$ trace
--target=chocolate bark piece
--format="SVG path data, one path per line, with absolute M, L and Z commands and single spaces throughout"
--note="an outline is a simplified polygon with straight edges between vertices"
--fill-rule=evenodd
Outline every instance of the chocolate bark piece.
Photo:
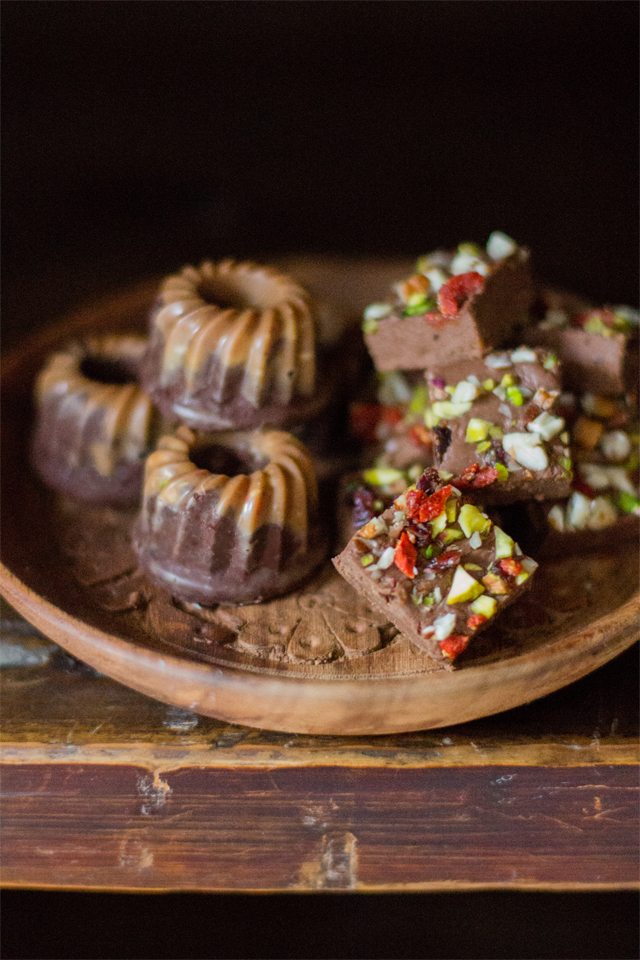
M 564 419 L 554 414 L 554 404 L 560 393 L 557 360 L 545 351 L 522 347 L 513 350 L 490 353 L 483 358 L 462 360 L 432 371 L 428 378 L 437 468 L 450 476 L 458 477 L 470 496 L 484 504 L 506 504 L 531 499 L 556 499 L 570 495 L 571 461 Z
M 400 369 L 430 369 L 462 357 L 480 357 L 483 353 L 512 339 L 520 327 L 526 324 L 533 297 L 528 251 L 517 247 L 514 252 L 500 260 L 488 264 L 486 277 L 467 298 L 453 308 L 444 306 L 442 292 L 446 284 L 438 290 L 432 285 L 426 297 L 424 309 L 420 309 L 420 303 L 411 305 L 412 294 L 404 301 L 400 296 L 391 304 L 387 315 L 375 318 L 376 311 L 365 311 L 364 333 L 367 346 L 378 370 L 385 371 Z M 449 268 L 443 265 L 440 269 L 446 279 Z M 463 276 L 479 275 L 475 269 Z M 457 282 L 463 274 L 455 274 L 452 279 Z M 422 267 L 432 274 L 428 263 Z M 416 274 L 418 278 L 425 278 L 425 274 Z
M 586 391 L 609 396 L 618 396 L 630 391 L 638 392 L 638 329 L 637 312 L 625 307 L 580 310 L 570 298 L 556 298 L 547 308 L 542 321 L 524 331 L 522 337 L 524 342 L 533 346 L 541 346 L 554 352 L 562 364 L 562 385 L 567 390 Z
M 518 545 L 454 487 L 443 483 L 435 471 L 425 471 L 417 486 L 399 497 L 392 506 L 357 532 L 343 551 L 333 562 L 340 574 L 409 639 L 434 659 L 450 667 L 478 631 L 486 627 L 501 610 L 527 589 L 537 565 L 535 561 L 523 555 Z

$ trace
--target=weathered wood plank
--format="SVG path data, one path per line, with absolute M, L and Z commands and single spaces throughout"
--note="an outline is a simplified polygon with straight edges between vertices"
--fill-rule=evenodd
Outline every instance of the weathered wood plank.
M 511 767 L 354 770 L 335 766 L 277 769 L 224 769 L 180 768 L 155 777 L 142 766 L 61 764 L 6 766 L 3 775 L 3 884 L 120 889 L 223 890 L 396 890 L 462 887 L 631 887 L 638 881 L 637 806 L 639 787 L 634 766 L 553 768 Z

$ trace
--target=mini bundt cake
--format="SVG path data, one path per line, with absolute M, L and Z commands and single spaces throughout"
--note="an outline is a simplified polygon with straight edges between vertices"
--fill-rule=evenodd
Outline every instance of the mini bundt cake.
M 62 493 L 90 502 L 119 504 L 136 503 L 141 494 L 144 459 L 156 442 L 158 418 L 151 401 L 137 382 L 140 361 L 146 346 L 146 337 L 109 335 L 72 343 L 49 357 L 36 382 L 36 426 L 32 444 L 32 460 L 34 467 L 47 484 Z
M 152 578 L 179 599 L 206 605 L 217 603 L 245 604 L 259 602 L 290 591 L 307 579 L 325 555 L 325 543 L 317 522 L 317 485 L 311 459 L 303 445 L 290 434 L 279 431 L 264 431 L 197 434 L 183 425 L 173 435 L 164 437 L 146 462 L 142 510 L 134 531 L 134 545 L 141 565 Z
M 294 280 L 266 267 L 226 260 L 219 263 L 205 262 L 197 269 L 189 266 L 164 281 L 150 320 L 150 344 L 142 368 L 143 384 L 165 416 L 199 430 L 252 429 L 262 426 L 287 426 L 304 421 L 326 403 L 329 386 L 318 387 L 316 379 L 316 349 L 314 320 L 306 293 Z

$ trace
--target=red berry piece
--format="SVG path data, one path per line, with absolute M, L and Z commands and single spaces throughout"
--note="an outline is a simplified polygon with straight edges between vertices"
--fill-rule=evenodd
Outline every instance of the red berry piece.
M 480 273 L 473 271 L 455 276 L 441 286 L 438 292 L 438 306 L 442 314 L 447 317 L 455 317 L 463 304 L 467 299 L 482 292 L 485 284 L 485 278 Z
M 443 655 L 453 660 L 461 653 L 465 650 L 469 642 L 469 636 L 452 634 L 447 638 L 439 643 Z

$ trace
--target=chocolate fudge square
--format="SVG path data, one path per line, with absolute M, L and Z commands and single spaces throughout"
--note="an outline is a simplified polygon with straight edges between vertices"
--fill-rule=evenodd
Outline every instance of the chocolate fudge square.
M 462 244 L 454 254 L 438 251 L 418 260 L 417 273 L 395 287 L 395 295 L 390 302 L 370 305 L 365 312 L 363 327 L 366 343 L 378 371 L 425 369 L 442 365 L 461 357 L 481 357 L 483 353 L 514 338 L 519 328 L 527 323 L 533 293 L 528 252 L 501 234 L 493 234 L 485 251 L 471 244 Z
M 400 496 L 385 512 L 370 521 L 354 535 L 342 553 L 333 561 L 339 573 L 377 610 L 429 656 L 450 668 L 478 631 L 486 627 L 504 607 L 519 597 L 528 586 L 537 566 L 536 562 L 523 554 L 518 545 L 476 506 L 468 502 L 454 485 L 444 483 L 435 469 L 424 471 L 417 485 Z
M 429 415 L 434 432 L 436 467 L 449 476 L 459 478 L 459 483 L 484 505 L 512 503 L 530 499 L 560 499 L 569 496 L 572 472 L 568 436 L 563 418 L 554 414 L 554 405 L 560 393 L 557 359 L 541 349 L 521 347 L 514 350 L 494 352 L 482 358 L 462 360 L 432 371 L 428 376 L 431 410 Z
M 563 387 L 568 390 L 587 391 L 606 396 L 618 396 L 630 391 L 637 392 L 639 367 L 638 312 L 628 307 L 589 309 L 575 312 L 570 302 L 550 305 L 542 321 L 523 332 L 522 338 L 527 344 L 543 347 L 554 352 L 561 362 Z

